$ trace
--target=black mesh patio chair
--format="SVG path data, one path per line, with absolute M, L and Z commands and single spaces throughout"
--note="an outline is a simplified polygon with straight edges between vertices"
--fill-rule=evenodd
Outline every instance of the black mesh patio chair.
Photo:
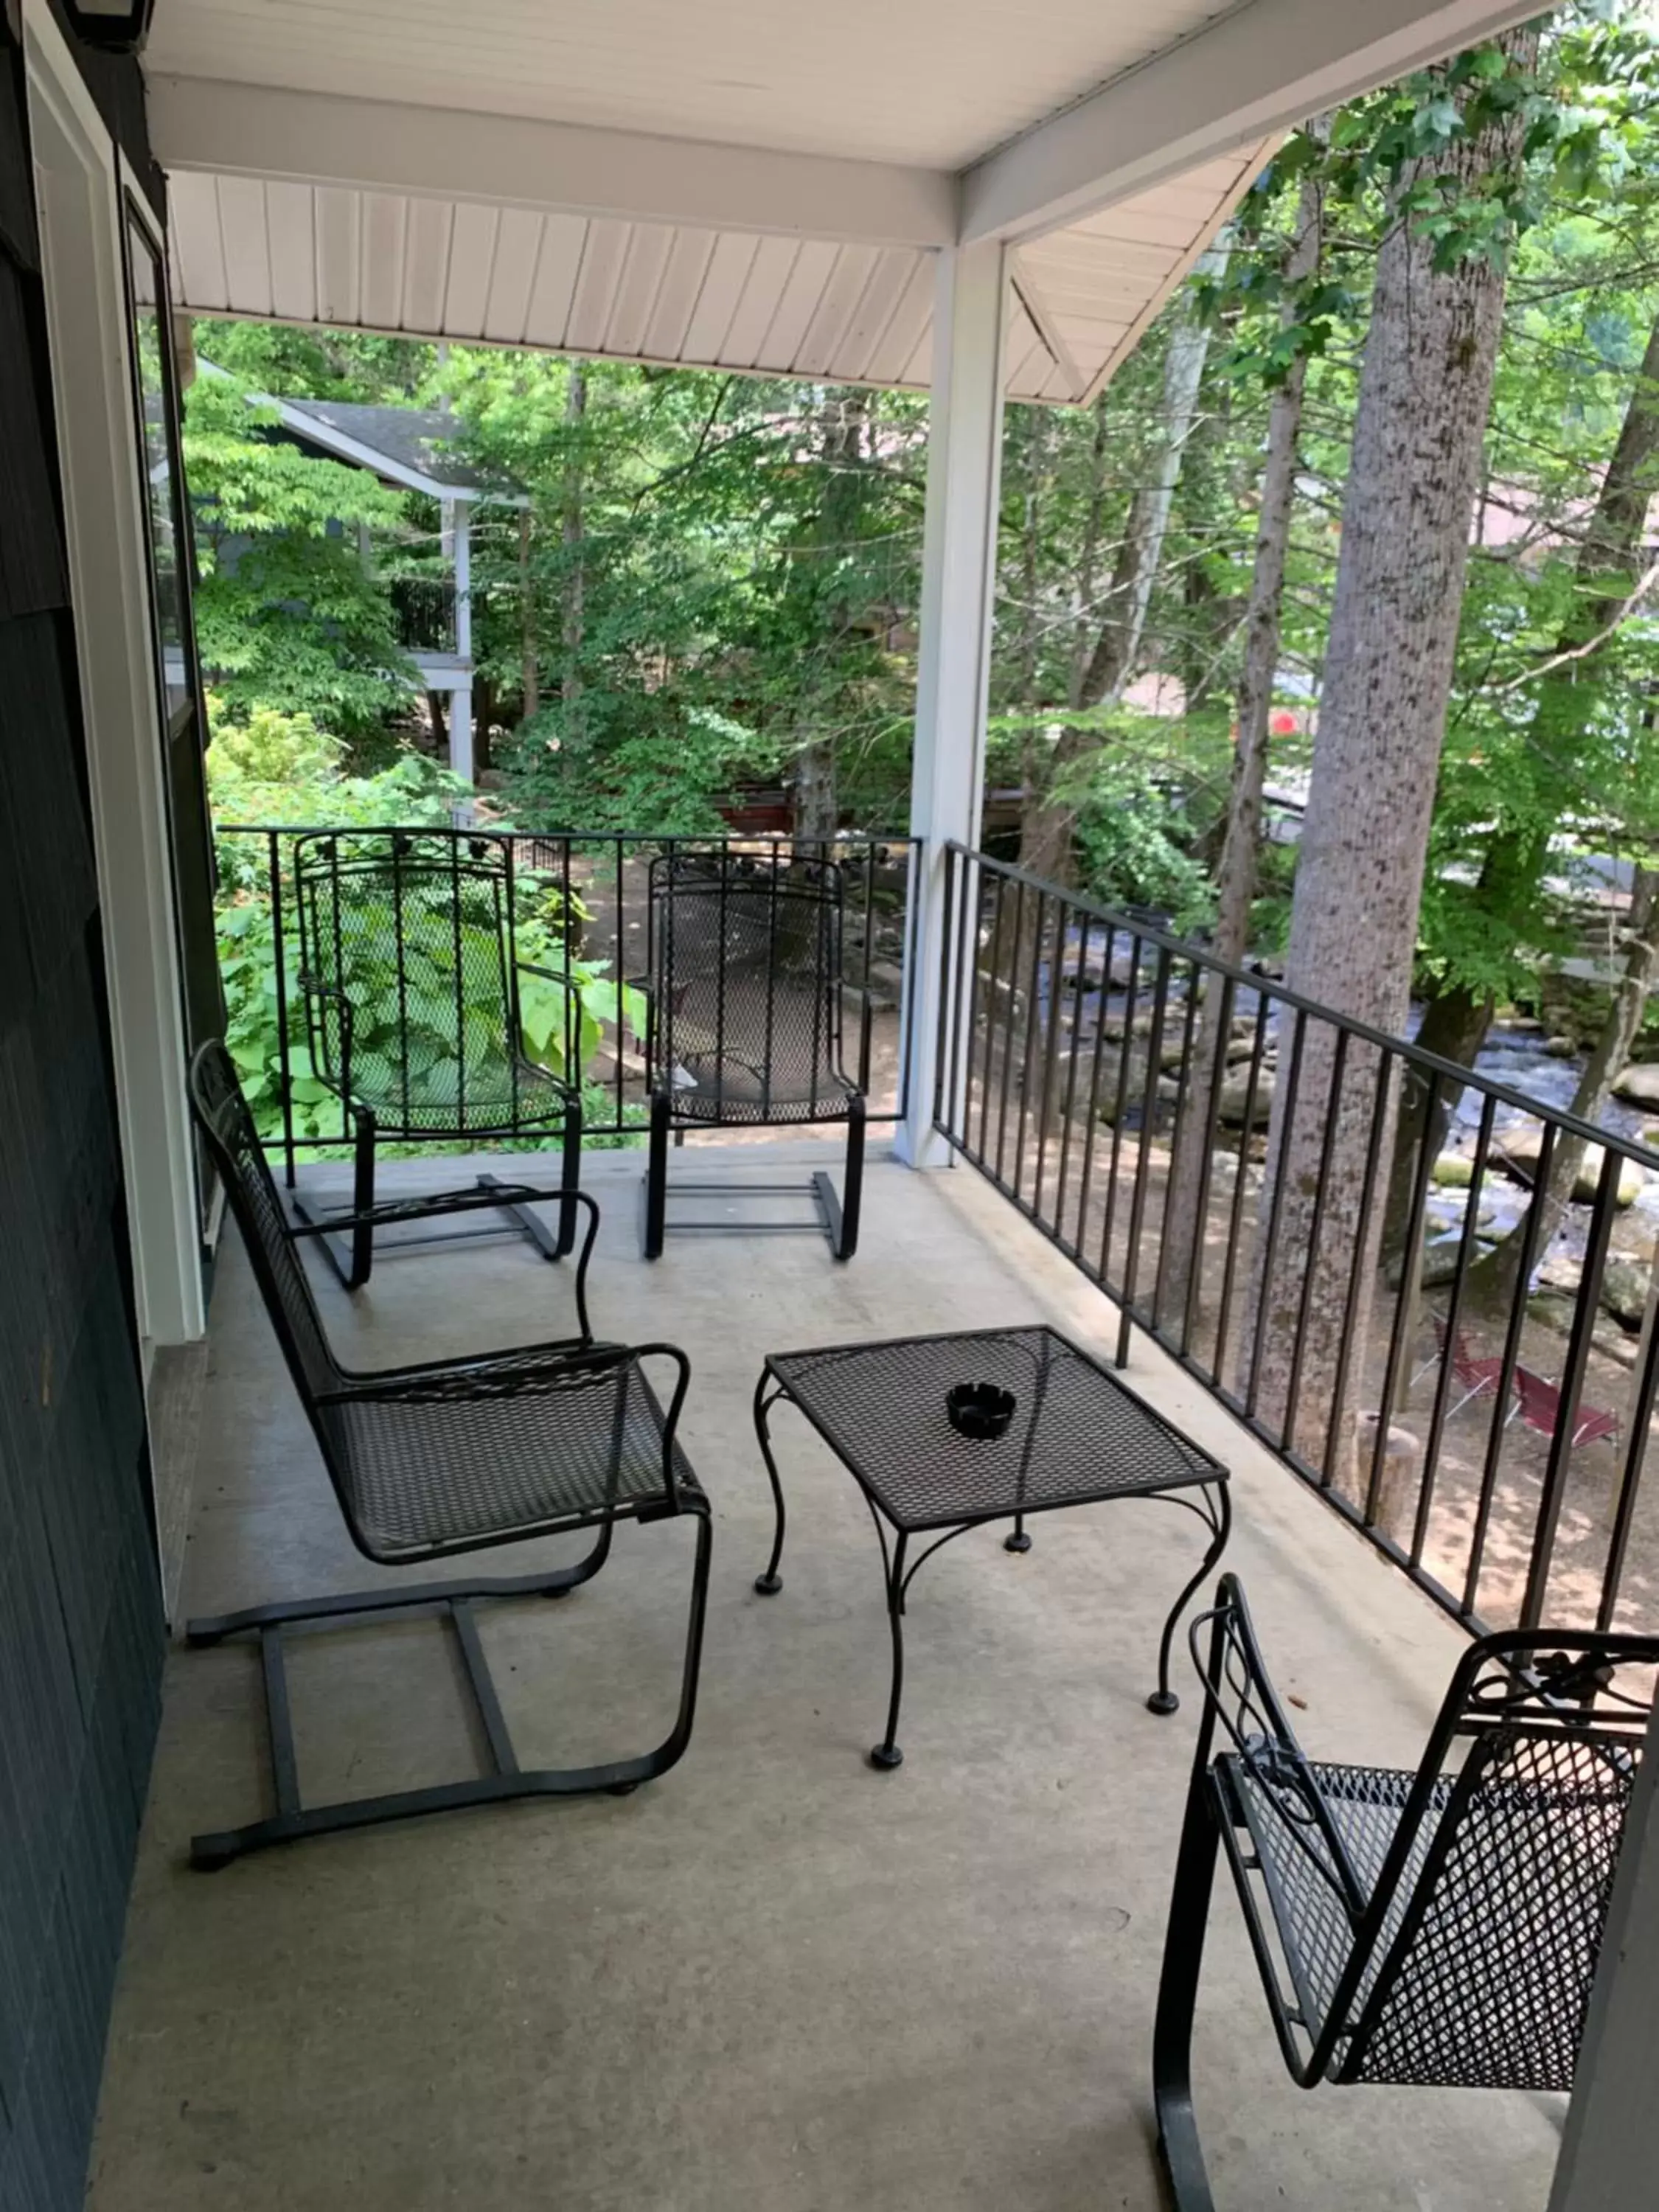
M 865 1000 L 856 1079 L 843 1067 L 842 870 L 833 860 L 797 857 L 775 848 L 769 860 L 726 851 L 671 853 L 653 859 L 649 870 L 647 1071 L 650 1098 L 650 1140 L 643 1246 L 647 1261 L 659 1257 L 667 1226 L 668 1148 L 690 1129 L 846 1123 L 848 1133 L 843 1193 L 839 1198 L 827 1172 L 815 1172 L 806 1187 L 817 1216 L 808 1224 L 677 1218 L 677 1230 L 822 1230 L 838 1261 L 853 1257 L 859 1235 L 868 1073 L 869 1018 Z M 775 1195 L 799 1185 L 676 1179 L 675 1194 L 730 1190 Z
M 1224 1576 L 1213 1608 L 1192 1625 L 1206 1697 L 1175 1879 L 1155 2028 L 1154 2083 L 1160 2145 L 1178 2212 L 1213 2212 L 1190 2091 L 1190 2039 L 1218 1848 L 1232 1873 L 1285 2062 L 1298 2085 L 1366 2083 L 1561 2091 L 1571 2088 L 1614 1872 L 1648 1720 L 1659 1638 L 1541 1629 L 1498 1632 L 1475 1642 L 1456 1668 L 1420 1765 L 1414 1772 L 1309 1759 L 1298 1744 L 1266 1674 L 1239 1582 Z
M 431 1812 L 531 1796 L 629 1791 L 671 1768 L 684 1752 L 692 1729 L 710 1559 L 710 1508 L 675 1435 L 690 1373 L 684 1352 L 665 1343 L 629 1346 L 595 1343 L 587 1333 L 563 1340 L 373 1373 L 350 1371 L 334 1358 L 295 1245 L 316 1229 L 289 1225 L 228 1054 L 216 1042 L 202 1047 L 190 1070 L 191 1104 L 228 1194 L 257 1280 L 354 1543 L 371 1560 L 402 1566 L 564 1532 L 597 1531 L 594 1545 L 575 1565 L 502 1579 L 434 1582 L 267 1605 L 186 1624 L 191 1645 L 210 1645 L 246 1631 L 258 1634 L 276 1812 L 249 1826 L 194 1838 L 191 1863 L 205 1869 L 275 1844 Z M 666 1738 L 652 1751 L 574 1770 L 520 1768 L 482 1645 L 473 1607 L 478 1600 L 566 1596 L 605 1565 L 618 1521 L 649 1522 L 685 1516 L 696 1522 L 695 1561 L 678 1715 Z M 490 1771 L 477 1778 L 319 1807 L 301 1802 L 283 1651 L 284 1632 L 297 1623 L 340 1625 L 435 1607 L 448 1617 L 476 1705 Z M 583 1282 L 599 1214 L 590 1196 L 572 1197 L 588 1217 L 577 1276 Z M 673 1389 L 665 1409 L 645 1372 L 654 1359 L 672 1365 Z
M 299 984 L 312 1076 L 341 1099 L 355 1150 L 352 1233 L 295 1188 L 290 1201 L 302 1221 L 330 1230 L 323 1248 L 349 1289 L 368 1281 L 373 1263 L 376 1146 L 382 1141 L 499 1143 L 559 1133 L 563 1157 L 557 1190 L 480 1176 L 464 1192 L 438 1192 L 400 1218 L 425 1218 L 466 1210 L 481 1190 L 552 1261 L 573 1245 L 581 1143 L 580 1082 L 532 1060 L 524 1049 L 520 981 L 531 973 L 565 994 L 562 1071 L 574 1070 L 580 1007 L 569 977 L 520 958 L 517 939 L 519 893 L 511 837 L 470 831 L 372 830 L 305 834 L 295 839 L 292 878 L 300 955 Z M 536 1200 L 560 1200 L 556 1232 L 532 1209 Z

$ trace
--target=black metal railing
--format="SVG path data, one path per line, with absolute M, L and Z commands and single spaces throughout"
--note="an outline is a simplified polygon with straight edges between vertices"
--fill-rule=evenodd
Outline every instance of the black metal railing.
M 1437 1602 L 1465 1623 L 1639 1627 L 1659 1620 L 1659 1516 L 1640 1481 L 1659 1375 L 1650 1205 L 1659 1195 L 1659 1156 L 1631 1137 L 1594 1127 L 1214 958 L 1144 919 L 1103 908 L 982 854 L 947 848 L 943 999 L 933 1118 L 951 1145 L 1121 1307 L 1120 1362 L 1137 1324 Z
M 457 653 L 457 594 L 453 578 L 406 575 L 391 580 L 390 592 L 399 644 L 411 653 L 441 655 Z
M 586 984 L 587 1047 L 583 1050 L 584 1138 L 615 1139 L 644 1128 L 647 1110 L 642 1029 L 647 947 L 648 864 L 655 854 L 684 851 L 735 852 L 763 869 L 786 856 L 839 861 L 846 895 L 842 933 L 848 1063 L 867 1075 L 868 1121 L 879 1124 L 902 1121 L 908 1107 L 908 1073 L 898 1003 L 913 927 L 915 840 L 848 832 L 831 839 L 653 836 L 645 834 L 490 830 L 491 839 L 510 835 L 521 952 L 527 944 L 526 917 L 541 917 L 547 942 L 538 956 Z M 219 824 L 216 835 L 232 842 L 228 896 L 268 915 L 272 1066 L 269 1085 L 281 1127 L 265 1116 L 265 1134 L 291 1156 L 350 1142 L 351 1115 L 337 1097 L 317 1098 L 319 1085 L 301 1057 L 307 1047 L 300 1006 L 294 855 L 297 840 L 319 835 L 318 826 Z M 337 825 L 345 837 L 477 837 L 477 828 L 399 830 Z M 231 957 L 243 957 L 246 938 L 229 939 Z M 308 1113 L 296 1112 L 301 1092 L 310 1093 Z

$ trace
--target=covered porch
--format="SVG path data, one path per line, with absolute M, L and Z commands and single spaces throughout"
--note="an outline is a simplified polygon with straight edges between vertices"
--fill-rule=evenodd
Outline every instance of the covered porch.
M 1422 1592 L 1424 1544 L 1368 1545 L 1270 1449 L 1266 1420 L 1231 1419 L 1183 1327 L 1176 1358 L 1130 1322 L 1173 1340 L 1164 1266 L 1137 1284 L 1148 1188 L 1159 1221 L 1159 1103 L 1215 1128 L 1221 1087 L 1194 1077 L 1197 964 L 1152 936 L 1121 948 L 1064 892 L 1000 884 L 1021 915 L 988 965 L 980 827 L 1005 401 L 1085 403 L 1099 392 L 1291 123 L 1521 17 L 1517 0 L 1048 8 L 1017 82 L 992 9 L 958 40 L 948 7 L 895 46 L 880 106 L 846 76 L 853 36 L 781 87 L 740 81 L 757 10 L 633 7 L 617 46 L 531 55 L 522 10 L 410 8 L 419 38 L 379 12 L 319 4 L 303 47 L 251 0 L 164 9 L 146 66 L 155 148 L 171 179 L 174 302 L 187 309 L 929 391 L 931 428 L 903 971 L 891 1028 L 892 1150 L 871 1162 L 863 1256 L 836 1269 L 817 1240 L 673 1241 L 654 1268 L 637 1259 L 638 1155 L 590 1154 L 583 1179 L 605 1211 L 591 1304 L 600 1335 L 683 1344 L 696 1371 L 682 1438 L 714 1501 L 716 1559 L 695 1755 L 639 1796 L 462 1813 L 309 1844 L 204 1881 L 183 1862 L 190 1835 L 265 1809 L 258 1658 L 247 1649 L 168 1651 L 163 1727 L 133 1888 L 89 2184 L 92 2212 L 541 2203 L 668 2212 L 1159 2205 L 1149 2082 L 1153 2005 L 1196 1707 L 1184 1656 L 1178 1717 L 1146 1712 L 1158 1628 L 1200 1551 L 1185 1518 L 1123 1502 L 1046 1519 L 1024 1559 L 981 1533 L 930 1563 L 915 1594 L 902 1773 L 865 1765 L 886 1690 L 886 1635 L 874 1544 L 855 1488 L 799 1420 L 779 1425 L 793 1521 L 783 1594 L 756 1595 L 773 1524 L 749 1408 L 763 1355 L 789 1346 L 1044 1319 L 1108 1358 L 1123 1331 L 1130 1382 L 1234 1472 L 1238 1569 L 1311 1750 L 1411 1767 L 1467 1638 Z M 1543 2212 L 1563 2136 L 1564 2100 L 1389 2091 L 1304 2097 L 1285 2079 L 1243 1929 L 1218 1902 L 1200 2016 L 1198 2087 L 1219 2203 Z M 272 1597 L 365 1585 L 234 1233 L 219 1249 L 176 1624 Z M 685 1529 L 622 1537 L 606 1572 L 568 1607 L 505 1607 L 485 1625 L 513 1728 L 529 1757 L 580 1761 L 661 1726 L 674 1694 Z M 119 1064 L 144 1336 L 166 1347 L 200 1334 L 200 1249 L 169 932 L 116 885 L 106 902 L 117 1024 L 154 1048 Z M 413 1787 L 466 1769 L 477 1750 L 449 1641 L 439 1622 L 307 1639 L 293 1661 L 300 1759 L 318 1796 Z M 568 1277 L 511 1237 L 386 1260 L 355 1301 L 312 1268 L 340 1356 L 365 1367 L 544 1340 L 568 1328 Z M 1634 2171 L 1651 2100 L 1630 2087 L 1644 1995 L 1633 1972 L 1583 2086 L 1609 2100 L 1596 2142 Z M 1085 1179 L 1046 1202 L 1044 1142 L 1071 1121 L 1124 1188 L 1127 1281 Z M 1590 1362 L 1603 1239 L 1574 1310 L 1568 1416 Z M 1650 1329 L 1633 1395 L 1632 1501 L 1659 1378 Z M 1268 1023 L 1260 993 L 1235 1191 L 1243 1194 Z M 1382 1402 L 1392 1403 L 1419 1316 L 1401 1308 Z M 1571 1463 L 1564 1441 L 1539 1486 L 1559 1520 Z M 665 27 L 679 13 L 704 40 L 689 63 Z M 1589 2165 L 1554 2202 L 1599 2207 Z M 103 755 L 139 727 L 105 711 Z M 164 839 L 149 885 L 168 918 Z
M 1145 1710 L 1162 1615 L 1202 1545 L 1188 1516 L 1127 1501 L 1043 1518 L 1022 1559 L 988 1528 L 930 1562 L 912 1595 L 903 1770 L 879 1776 L 864 1762 L 886 1694 L 885 1633 L 875 1541 L 854 1486 L 798 1416 L 775 1425 L 792 1516 L 782 1594 L 757 1596 L 772 1518 L 750 1406 L 763 1353 L 803 1344 L 1042 1319 L 1109 1355 L 1116 1310 L 975 1173 L 920 1177 L 878 1157 L 866 1197 L 880 1242 L 852 1268 L 832 1269 L 815 1238 L 709 1246 L 687 1236 L 649 1270 L 635 1256 L 640 1155 L 611 1153 L 591 1165 L 605 1219 L 589 1287 L 599 1332 L 678 1338 L 695 1365 L 683 1439 L 716 1505 L 715 1565 L 696 1737 L 684 1765 L 635 1796 L 468 1812 L 300 1845 L 204 1880 L 183 1863 L 190 1832 L 258 1814 L 265 1785 L 256 1653 L 176 1650 L 119 1984 L 88 2202 L 94 2212 L 337 2203 L 379 2209 L 558 2201 L 665 2212 L 834 2212 L 868 2206 L 1151 2211 L 1161 2203 L 1150 2121 L 1151 2025 L 1197 1699 L 1183 1652 L 1177 1717 Z M 1374 2090 L 1304 2095 L 1285 2079 L 1237 1917 L 1218 1899 L 1200 2008 L 1197 2086 L 1219 2204 L 1540 2212 L 1560 2139 L 1561 2100 Z M 1238 1517 L 1231 1550 L 1310 1748 L 1411 1765 L 1465 1638 L 1142 1338 L 1127 1379 L 1232 1468 Z M 239 1247 L 221 1257 L 183 1610 L 218 1611 L 287 1589 L 359 1589 L 375 1574 L 352 1552 Z M 678 1530 L 623 1531 L 607 1571 L 568 1606 L 511 1605 L 484 1624 L 510 1720 L 526 1756 L 581 1759 L 660 1728 L 673 1706 L 685 1570 Z M 438 1621 L 319 1638 L 293 1658 L 296 1733 L 308 1793 L 397 1788 L 468 1770 L 475 1755 L 449 1640 Z M 342 1355 L 364 1365 L 531 1340 L 566 1326 L 569 1274 L 511 1237 L 386 1260 L 354 1302 L 313 1270 Z

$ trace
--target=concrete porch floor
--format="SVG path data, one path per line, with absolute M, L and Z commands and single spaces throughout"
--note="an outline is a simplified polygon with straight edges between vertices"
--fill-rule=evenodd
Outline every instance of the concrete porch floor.
M 696 1736 L 679 1768 L 630 1797 L 493 1808 L 300 1844 L 200 1876 L 182 1863 L 189 1834 L 264 1810 L 263 1729 L 253 1650 L 175 1650 L 109 2049 L 88 2202 L 93 2212 L 1149 2212 L 1163 2202 L 1152 2142 L 1148 2058 L 1158 1961 L 1196 1705 L 1183 1654 L 1178 1717 L 1145 1711 L 1162 1613 L 1201 1553 L 1189 1516 L 1125 1503 L 1043 1517 L 1023 1559 L 988 1529 L 949 1547 L 918 1576 L 908 1619 L 903 1769 L 878 1776 L 863 1763 L 884 1715 L 888 1651 L 870 1519 L 852 1482 L 787 1408 L 774 1423 L 792 1515 L 782 1595 L 756 1596 L 771 1518 L 749 1406 L 764 1349 L 1042 1317 L 1109 1352 L 1115 1312 L 970 1171 L 922 1176 L 872 1161 L 861 1254 L 843 1270 L 817 1238 L 672 1238 L 655 1268 L 636 1258 L 638 1153 L 595 1156 L 588 1182 L 606 1212 L 590 1290 L 599 1335 L 680 1341 L 695 1365 L 682 1436 L 716 1509 L 714 1571 Z M 1283 2074 L 1236 1911 L 1218 1889 L 1201 2004 L 1196 2086 L 1220 2212 L 1540 2212 L 1559 2137 L 1559 2101 L 1472 2094 L 1296 2090 Z M 1128 1378 L 1235 1470 L 1234 1565 L 1310 1749 L 1413 1765 L 1462 1638 L 1144 1342 Z M 234 1236 L 220 1266 L 184 1606 L 191 1613 L 380 1580 L 351 1550 Z M 563 1607 L 524 1602 L 485 1614 L 485 1633 L 522 1758 L 551 1763 L 626 1753 L 665 1733 L 674 1693 L 690 1532 L 676 1525 L 624 1529 L 605 1573 Z M 444 1629 L 435 1622 L 316 1637 L 291 1664 L 307 1796 L 408 1786 L 472 1771 L 473 1748 Z M 330 1284 L 322 1303 L 343 1358 L 365 1366 L 544 1339 L 568 1329 L 568 1280 L 516 1238 L 386 1259 L 355 1305 Z M 481 1571 L 522 1572 L 537 1559 L 532 1547 L 476 1561 Z M 761 1179 L 800 1146 L 732 1156 Z

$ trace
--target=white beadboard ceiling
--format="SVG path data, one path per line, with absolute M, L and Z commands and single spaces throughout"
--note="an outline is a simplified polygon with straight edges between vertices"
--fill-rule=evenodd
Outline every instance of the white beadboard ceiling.
M 926 390 L 930 376 L 934 257 L 922 250 L 595 218 L 518 207 L 184 170 L 170 179 L 176 303 L 198 314 L 229 313 L 459 340 L 536 346 L 601 356 Z M 1119 204 L 1108 212 L 1014 250 L 1006 368 L 1010 397 L 1078 404 L 1097 392 L 1258 170 L 1267 149 L 1255 146 Z
M 715 143 L 959 170 L 1035 123 L 1248 0 L 837 0 L 827 9 L 787 0 L 159 0 L 145 63 L 160 72 L 639 131 Z
M 1307 115 L 1517 18 L 1531 0 L 845 0 L 808 8 L 802 0 L 158 0 L 145 64 L 154 146 L 173 183 L 177 295 L 188 308 L 831 380 L 925 389 L 930 379 L 934 255 L 943 247 L 994 237 L 1008 243 L 1012 284 L 1006 387 L 1017 398 L 1078 404 L 1097 392 L 1219 226 L 1283 131 Z

